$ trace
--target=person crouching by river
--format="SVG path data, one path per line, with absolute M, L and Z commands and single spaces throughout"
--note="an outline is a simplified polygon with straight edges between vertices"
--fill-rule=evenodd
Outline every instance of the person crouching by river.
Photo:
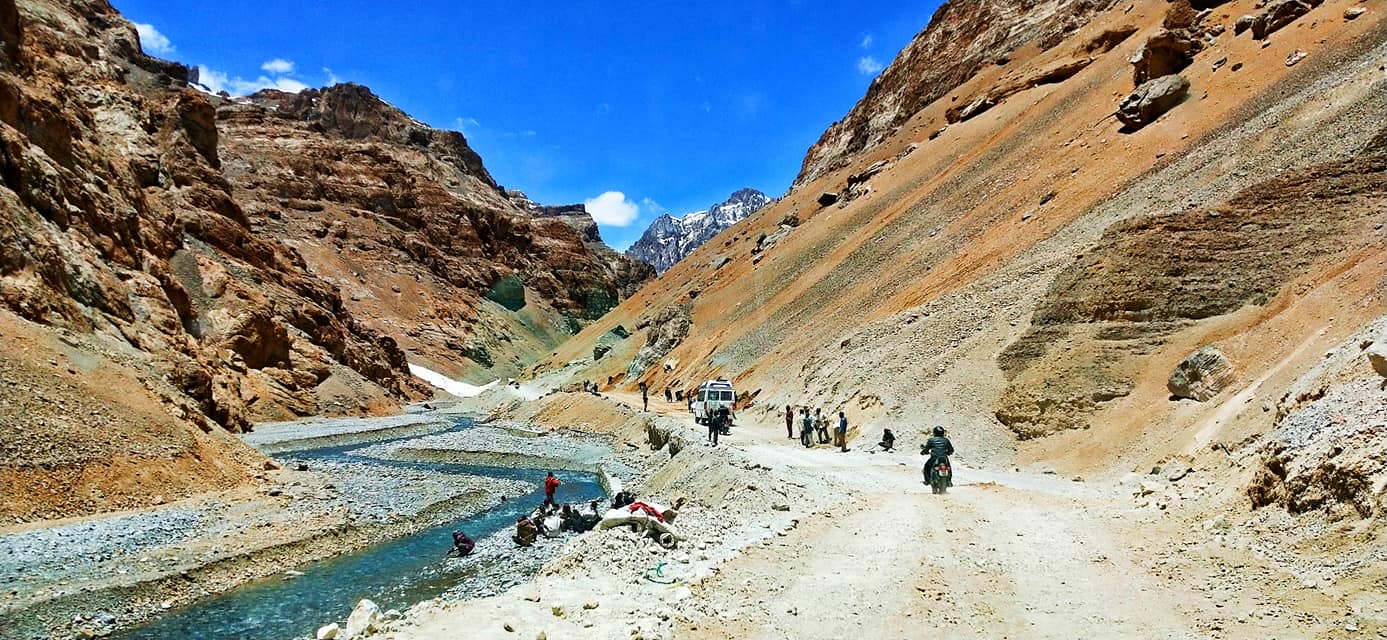
M 517 519 L 516 528 L 516 533 L 513 537 L 513 541 L 520 547 L 529 547 L 534 544 L 538 536 L 538 531 L 534 523 L 528 518 L 521 516 Z
M 470 555 L 473 551 L 475 547 L 475 542 L 467 535 L 459 530 L 452 531 L 453 546 L 446 555 L 449 556 L 455 554 L 459 557 L 464 557 Z

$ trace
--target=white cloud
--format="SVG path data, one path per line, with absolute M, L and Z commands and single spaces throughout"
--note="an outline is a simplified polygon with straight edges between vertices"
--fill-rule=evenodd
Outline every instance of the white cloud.
M 865 75 L 870 75 L 875 74 L 882 70 L 884 67 L 875 57 L 868 55 L 858 59 L 856 67 L 859 72 Z
M 341 79 L 329 68 L 323 66 L 322 71 L 326 78 L 325 86 L 332 86 L 341 83 Z
M 252 80 L 247 80 L 240 77 L 233 77 L 223 72 L 201 65 L 199 65 L 199 82 L 215 94 L 224 91 L 234 96 L 242 96 L 251 94 L 263 89 L 275 89 L 286 92 L 295 93 L 307 89 L 307 85 L 296 79 L 285 77 L 272 78 L 265 76 L 260 76 Z
M 649 212 L 657 214 L 668 213 L 667 209 L 651 198 L 646 197 L 641 200 L 641 206 Z
M 469 117 L 456 117 L 453 123 L 453 127 L 458 131 L 468 135 L 474 134 L 476 130 L 481 128 L 480 124 L 475 118 Z
M 870 49 L 874 42 L 874 37 L 870 34 L 866 34 L 863 38 L 860 43 L 860 47 L 865 50 Z
M 138 35 L 143 49 L 150 53 L 158 55 L 169 55 L 175 53 L 175 48 L 169 39 L 161 33 L 151 24 L 133 23 Z
M 639 213 L 639 206 L 635 203 L 628 200 L 624 193 L 617 191 L 607 191 L 594 198 L 587 199 L 584 204 L 586 210 L 598 224 L 620 227 L 624 227 L 632 223 L 637 217 Z
M 265 62 L 261 65 L 261 69 L 271 74 L 278 75 L 284 75 L 293 73 L 295 66 L 293 61 L 287 60 L 280 58 L 276 58 Z

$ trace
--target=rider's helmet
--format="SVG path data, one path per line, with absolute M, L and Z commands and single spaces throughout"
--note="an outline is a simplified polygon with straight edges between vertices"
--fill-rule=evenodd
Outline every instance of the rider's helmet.
M 945 431 L 944 427 L 936 425 L 933 429 L 933 435 L 936 436 L 941 436 L 941 437 L 945 435 Z

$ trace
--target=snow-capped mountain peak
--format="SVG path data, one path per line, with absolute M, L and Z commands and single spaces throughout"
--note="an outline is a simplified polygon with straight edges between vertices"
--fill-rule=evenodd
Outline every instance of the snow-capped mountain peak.
M 756 189 L 743 188 L 730 195 L 728 199 L 705 210 L 693 212 L 677 218 L 665 213 L 651 223 L 640 239 L 627 249 L 627 255 L 650 264 L 662 273 L 720 232 L 750 215 L 771 202 L 771 198 Z

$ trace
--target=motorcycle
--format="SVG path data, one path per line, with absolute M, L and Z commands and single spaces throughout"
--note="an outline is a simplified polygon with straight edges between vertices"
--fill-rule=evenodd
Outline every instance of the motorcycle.
M 938 495 L 947 493 L 948 486 L 951 486 L 951 466 L 945 461 L 940 461 L 935 465 L 930 483 L 933 494 Z

